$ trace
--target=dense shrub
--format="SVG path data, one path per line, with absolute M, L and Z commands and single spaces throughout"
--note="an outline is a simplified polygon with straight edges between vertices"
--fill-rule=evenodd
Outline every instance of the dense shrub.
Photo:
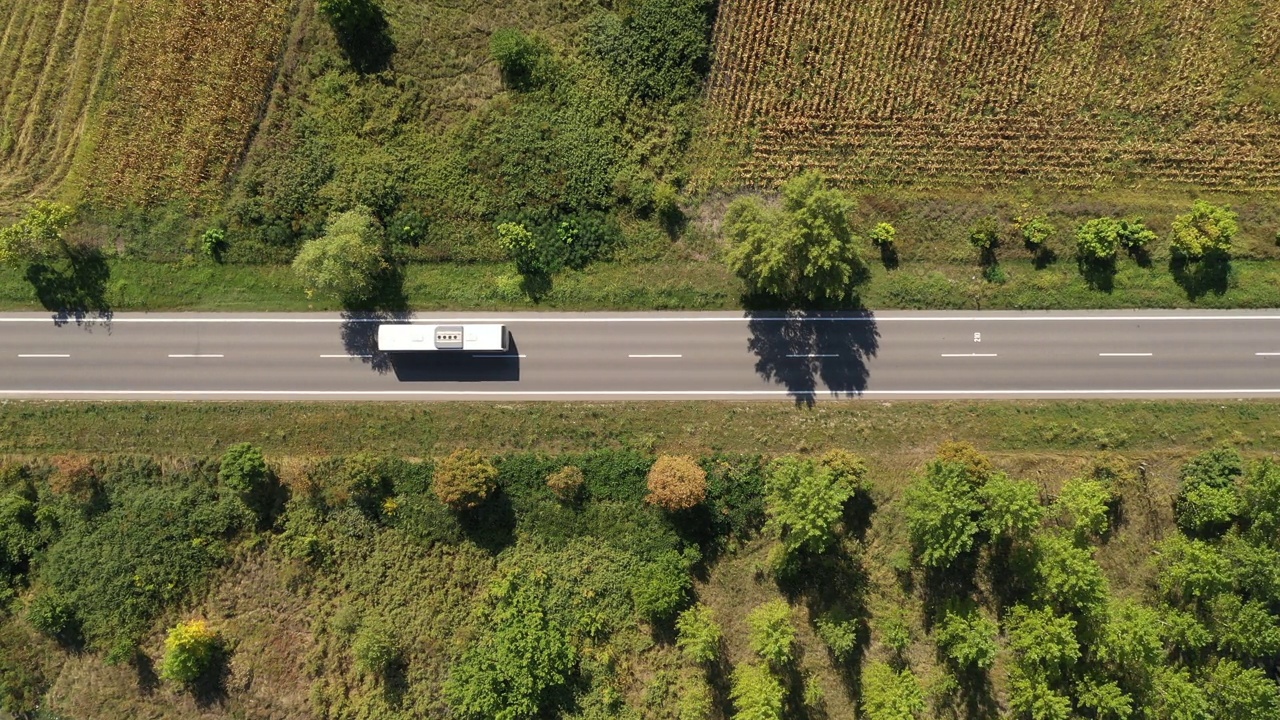
M 1110 489 L 1106 484 L 1093 479 L 1077 478 L 1065 483 L 1062 492 L 1057 501 L 1059 512 L 1064 515 L 1071 524 L 1077 538 L 1082 540 L 1104 534 L 1109 526 L 1110 505 L 1114 499 Z
M 743 664 L 736 667 L 733 673 L 730 694 L 735 710 L 732 720 L 782 720 L 785 695 L 785 689 L 780 681 L 764 666 L 752 664 Z
M 1253 465 L 1240 490 L 1241 500 L 1241 511 L 1250 537 L 1260 544 L 1269 543 L 1276 549 L 1280 549 L 1280 465 L 1268 458 L 1259 461 Z
M 548 475 L 546 483 L 547 487 L 563 502 L 573 502 L 580 497 L 584 484 L 584 478 L 581 469 L 570 464 Z
M 715 619 L 714 611 L 706 605 L 698 604 L 682 612 L 677 620 L 676 626 L 678 634 L 677 646 L 688 659 L 696 663 L 706 664 L 714 662 L 719 656 L 722 632 Z
M 1036 249 L 1040 248 L 1057 233 L 1057 229 L 1045 215 L 1035 215 L 1030 217 L 1017 219 L 1017 224 L 1026 245 Z
M 1041 533 L 1036 539 L 1036 582 L 1035 591 L 1037 596 L 1062 612 L 1078 613 L 1083 616 L 1100 615 L 1104 609 L 1108 591 L 1107 581 L 1094 557 L 1092 547 L 1078 547 L 1068 538 L 1055 533 Z
M 993 252 L 999 243 L 999 235 L 1000 227 L 998 219 L 992 216 L 984 216 L 969 227 L 968 239 L 971 246 L 983 254 L 985 262 L 988 255 Z
M 874 226 L 869 232 L 869 237 L 871 241 L 875 246 L 883 248 L 892 248 L 896 241 L 896 229 L 892 224 L 885 222 L 881 222 Z
M 630 11 L 620 17 L 611 13 L 600 16 L 589 32 L 588 45 L 594 55 L 601 60 L 623 87 L 631 94 L 647 100 L 677 101 L 696 94 L 707 68 L 710 50 L 711 4 L 708 0 L 638 0 L 630 5 Z
M 815 631 L 834 658 L 839 662 L 844 662 L 853 657 L 858 648 L 860 639 L 859 623 L 839 613 L 829 613 L 818 617 L 815 622 Z
M 706 473 L 693 458 L 685 456 L 664 456 L 658 458 L 648 473 L 647 484 L 649 493 L 645 501 L 671 512 L 690 509 L 703 502 L 706 496 Z
M 1234 449 L 1224 447 L 1202 453 L 1196 456 L 1183 467 L 1182 482 L 1175 504 L 1175 509 L 1178 526 L 1183 532 L 1196 537 L 1212 537 L 1222 534 L 1232 525 L 1240 511 L 1240 500 L 1236 481 L 1244 472 L 1243 460 Z
M 864 671 L 862 678 L 862 703 L 863 715 L 869 720 L 912 720 L 920 717 L 925 709 L 925 699 L 918 681 L 909 669 L 897 671 L 884 662 L 871 662 Z
M 701 461 L 707 472 L 708 497 L 705 504 L 708 509 L 708 523 L 715 537 L 735 536 L 743 537 L 757 530 L 765 520 L 764 463 L 760 456 L 736 456 L 716 455 Z
M 1171 239 L 1171 246 L 1176 255 L 1193 260 L 1212 255 L 1226 255 L 1230 253 L 1233 241 L 1239 230 L 1237 215 L 1226 207 L 1214 205 L 1202 200 L 1197 200 L 1193 204 L 1191 211 L 1175 218 L 1172 224 Z
M 976 486 L 981 485 L 996 476 L 997 472 L 990 459 L 967 442 L 947 441 L 940 444 L 935 454 L 935 460 L 939 462 L 957 464 L 963 467 L 969 482 Z
M 20 220 L 0 230 L 0 265 L 27 264 L 52 261 L 68 257 L 72 251 L 64 236 L 64 232 L 73 221 L 75 216 L 73 209 L 68 206 L 57 203 L 41 201 L 34 204 Z
M 653 623 L 670 618 L 684 603 L 692 583 L 690 572 L 691 566 L 697 558 L 696 550 L 691 549 L 685 554 L 669 551 L 649 560 L 632 576 L 631 591 L 636 613 Z
M 774 667 L 782 667 L 788 665 L 794 658 L 794 648 L 796 632 L 792 619 L 792 612 L 790 606 L 782 600 L 775 600 L 755 607 L 747 616 L 747 623 L 750 629 L 750 645 L 755 653 Z
M 364 672 L 377 677 L 384 677 L 400 659 L 400 651 L 390 630 L 379 622 L 364 622 L 359 628 L 351 645 L 357 668 Z
M 262 455 L 261 450 L 249 443 L 240 443 L 229 447 L 222 457 L 218 473 L 219 481 L 230 490 L 262 518 L 267 514 L 275 500 L 276 483 Z
M 963 464 L 934 461 L 927 465 L 924 474 L 913 479 L 904 496 L 906 522 L 916 556 L 925 567 L 944 567 L 973 549 L 979 528 L 978 522 L 982 508 L 971 480 L 971 474 Z
M 165 653 L 160 665 L 160 677 L 181 684 L 189 684 L 193 683 L 211 671 L 217 658 L 218 644 L 218 636 L 203 619 L 189 622 L 180 623 L 169 631 L 165 641 Z
M 1024 539 L 1030 536 L 1041 523 L 1045 510 L 1039 501 L 1039 491 L 1036 485 L 1029 482 L 1010 479 L 1002 475 L 996 475 L 982 485 L 977 494 L 983 507 L 980 528 L 992 538 Z
M 987 669 L 994 665 L 997 649 L 996 639 L 999 629 L 995 622 L 985 617 L 973 606 L 956 605 L 945 609 L 934 631 L 936 643 L 949 659 L 961 668 L 973 667 Z
M 448 456 L 437 461 L 433 482 L 433 490 L 441 502 L 457 510 L 476 508 L 496 489 L 497 468 L 478 451 L 460 448 Z
M 72 607 L 54 591 L 45 591 L 33 597 L 27 608 L 27 621 L 35 629 L 50 637 L 65 643 L 74 644 L 81 640 L 80 624 Z
M 533 90 L 543 85 L 551 79 L 553 72 L 551 51 L 545 40 L 535 34 L 527 34 L 515 28 L 502 28 L 494 32 L 490 38 L 490 55 L 498 65 L 505 83 L 510 87 L 520 90 Z

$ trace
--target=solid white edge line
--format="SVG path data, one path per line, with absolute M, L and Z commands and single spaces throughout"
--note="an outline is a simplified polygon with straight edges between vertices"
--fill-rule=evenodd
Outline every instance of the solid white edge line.
M 441 397 L 445 396 L 568 397 L 597 396 L 610 397 L 753 397 L 829 396 L 835 398 L 906 396 L 1086 396 L 1251 395 L 1280 395 L 1280 389 L 1225 389 L 1171 389 L 1135 390 L 1112 389 L 1094 390 L 874 390 L 846 392 L 825 390 L 800 391 L 778 390 L 725 390 L 721 391 L 687 390 L 635 390 L 520 391 L 514 390 L 398 390 L 376 391 L 346 390 L 319 391 L 293 390 L 274 391 L 260 390 L 0 390 L 0 396 L 31 395 L 64 396 L 68 395 L 99 396 L 217 396 L 358 397 Z
M 219 359 L 224 358 L 224 355 L 220 354 L 171 354 L 167 356 L 172 359 Z
M 117 317 L 107 320 L 86 319 L 81 325 L 125 323 L 186 323 L 333 324 L 356 323 L 393 324 L 539 323 L 709 323 L 791 322 L 874 323 L 899 322 L 1107 322 L 1226 321 L 1280 321 L 1280 315 L 1199 315 L 1177 316 L 997 316 L 884 316 L 872 314 L 867 316 L 837 317 L 795 317 L 781 316 L 759 317 L 577 317 L 567 318 L 533 317 L 417 318 L 392 320 L 373 318 L 264 318 L 256 317 L 234 318 L 142 318 Z M 0 323 L 48 323 L 54 321 L 52 317 L 30 318 L 0 318 Z
M 972 353 L 968 354 L 942 354 L 941 357 L 946 358 L 993 358 L 999 356 L 996 354 L 989 354 Z
M 524 354 L 475 354 L 471 356 L 477 358 L 502 359 L 526 358 L 528 356 Z
M 627 357 L 637 359 L 679 359 L 683 357 L 683 355 L 675 354 L 632 354 Z
M 1152 357 L 1154 353 L 1099 353 L 1099 357 Z
M 71 354 L 19 354 L 17 358 L 36 359 L 65 358 L 70 358 Z

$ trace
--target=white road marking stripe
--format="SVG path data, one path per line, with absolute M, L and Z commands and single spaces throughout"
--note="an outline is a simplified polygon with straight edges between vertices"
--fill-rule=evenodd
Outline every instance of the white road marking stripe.
M 988 354 L 970 353 L 968 354 L 942 354 L 941 358 L 992 358 L 999 356 L 996 354 Z
M 217 359 L 224 358 L 224 355 L 220 354 L 169 354 L 168 358 L 185 359 Z
M 371 355 L 336 354 L 335 354 L 322 354 L 319 358 L 326 359 L 366 359 L 374 357 Z
M 1280 352 L 1260 352 L 1254 354 L 1257 356 L 1263 357 L 1276 356 L 1280 356 Z
M 1099 357 L 1152 357 L 1153 353 L 1099 353 Z
M 525 358 L 528 356 L 524 354 L 477 354 L 477 355 L 472 356 L 478 358 L 504 359 Z
M 842 317 L 752 317 L 740 316 L 718 317 L 483 317 L 459 318 L 421 318 L 394 321 L 399 324 L 484 323 L 532 324 L 537 323 L 683 323 L 766 322 L 838 323 L 935 322 L 1088 322 L 1245 321 L 1280 321 L 1280 314 L 1268 315 L 1107 316 L 971 316 L 907 316 L 877 315 Z M 292 318 L 288 317 L 200 318 L 116 317 L 106 320 L 86 320 L 83 324 L 151 323 L 155 324 L 180 323 L 315 324 L 371 323 L 388 324 L 388 320 L 373 318 Z M 0 317 L 0 323 L 50 323 L 53 318 L 22 318 Z
M 628 356 L 629 358 L 650 359 L 678 359 L 683 357 L 682 355 L 674 354 L 633 354 Z
M 315 391 L 223 390 L 0 390 L 0 396 L 30 395 L 65 396 L 81 395 L 86 396 L 234 396 L 265 397 L 277 396 L 300 397 L 447 397 L 486 397 L 499 396 L 520 397 L 591 396 L 646 397 L 664 396 L 679 397 L 714 397 L 718 396 L 753 397 L 830 396 L 834 398 L 851 397 L 920 396 L 1050 396 L 1089 395 L 1107 396 L 1232 395 L 1280 395 L 1280 389 L 1222 389 L 1083 390 L 1048 389 L 1044 390 L 871 390 L 849 393 L 826 390 L 802 391 L 774 390 L 732 390 L 714 391 L 706 390 L 628 391 L 624 390 L 534 391 L 494 390 L 490 391 L 460 390 Z
M 822 358 L 836 358 L 841 357 L 837 354 L 790 354 L 785 357 L 792 358 L 819 359 Z
M 46 358 L 70 358 L 70 354 L 19 354 L 19 358 L 39 359 Z

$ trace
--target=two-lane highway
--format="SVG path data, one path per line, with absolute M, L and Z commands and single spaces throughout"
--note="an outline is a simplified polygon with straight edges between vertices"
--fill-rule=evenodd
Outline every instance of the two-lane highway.
M 804 400 L 838 398 L 1280 397 L 1280 311 L 1138 311 L 1130 312 L 1003 312 L 838 314 L 803 317 L 714 313 L 576 314 L 542 313 L 425 315 L 397 322 L 502 322 L 511 329 L 512 349 L 506 354 L 387 356 L 372 345 L 379 318 L 312 314 L 119 314 L 107 320 L 57 325 L 47 314 L 0 314 L 0 397 L 18 399 L 565 400 L 571 399 L 796 398 Z

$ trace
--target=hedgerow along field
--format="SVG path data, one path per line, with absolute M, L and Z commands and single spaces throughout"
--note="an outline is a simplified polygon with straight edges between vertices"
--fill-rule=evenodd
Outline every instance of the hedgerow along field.
M 943 3 L 930 0 L 872 0 L 856 3 L 797 0 L 723 0 L 715 32 L 715 57 L 707 92 L 712 135 L 741 143 L 745 156 L 737 166 L 743 184 L 774 185 L 804 168 L 816 168 L 845 183 L 903 183 L 923 188 L 997 187 L 1020 183 L 1083 190 L 1112 186 L 1280 189 L 1280 74 L 1280 7 L 1271 2 L 1052 0 L 996 0 L 979 3 Z

